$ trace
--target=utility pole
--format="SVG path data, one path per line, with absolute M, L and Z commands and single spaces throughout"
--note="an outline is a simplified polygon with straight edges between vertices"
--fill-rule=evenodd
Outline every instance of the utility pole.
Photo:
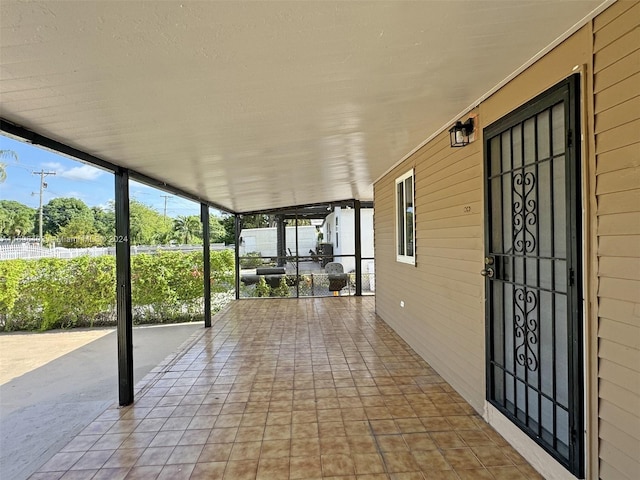
M 40 175 L 39 205 L 39 241 L 41 248 L 43 245 L 43 190 L 48 187 L 44 180 L 45 176 L 51 175 L 55 176 L 57 172 L 49 172 L 42 170 L 39 172 L 31 172 L 35 175 Z
M 160 196 L 164 198 L 164 211 L 163 215 L 164 217 L 164 221 L 166 224 L 167 208 L 167 203 L 168 199 L 172 197 L 171 195 L 162 195 Z

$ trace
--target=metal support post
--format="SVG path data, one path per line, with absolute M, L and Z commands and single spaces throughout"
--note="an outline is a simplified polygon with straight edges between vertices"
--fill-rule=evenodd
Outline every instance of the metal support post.
M 236 300 L 240 298 L 240 261 L 239 252 L 240 246 L 241 220 L 240 216 L 236 214 L 235 217 L 235 294 Z
M 117 302 L 117 325 L 118 367 L 119 405 L 125 406 L 134 402 L 133 356 L 132 327 L 133 323 L 132 316 L 131 283 L 130 250 L 130 232 L 129 183 L 129 172 L 125 169 L 119 169 L 115 173 L 115 227 Z
M 355 227 L 354 231 L 355 255 L 355 274 L 356 278 L 355 285 L 355 296 L 362 296 L 362 259 L 361 236 L 361 204 L 359 200 L 354 200 L 354 219 Z
M 201 203 L 201 217 L 203 237 L 203 265 L 204 299 L 204 320 L 205 328 L 211 327 L 211 274 L 210 241 L 210 227 L 209 208 L 207 204 Z

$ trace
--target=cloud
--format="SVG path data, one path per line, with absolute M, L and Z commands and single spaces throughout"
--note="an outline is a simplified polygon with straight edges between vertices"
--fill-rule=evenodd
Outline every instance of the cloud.
M 44 169 L 56 171 L 59 170 L 64 170 L 64 168 L 62 164 L 58 162 L 45 162 L 40 165 Z
M 61 177 L 73 180 L 83 180 L 90 181 L 96 179 L 104 173 L 103 171 L 94 167 L 87 165 L 82 165 L 84 166 L 75 167 L 68 170 L 62 170 L 59 174 Z

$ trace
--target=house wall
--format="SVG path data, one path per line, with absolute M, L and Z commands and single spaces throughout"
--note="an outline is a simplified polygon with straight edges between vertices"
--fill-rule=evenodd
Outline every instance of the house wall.
M 483 267 L 484 241 L 482 129 L 575 72 L 582 73 L 582 158 L 585 339 L 588 437 L 588 478 L 619 479 L 640 479 L 640 258 L 640 2 L 619 0 L 480 104 L 471 114 L 477 114 L 479 125 L 475 141 L 462 149 L 450 149 L 447 131 L 441 133 L 375 183 L 376 312 L 443 376 L 478 412 L 490 418 L 485 400 L 485 366 L 484 279 L 478 274 Z M 416 266 L 395 261 L 395 179 L 414 167 L 415 171 Z M 567 472 L 542 453 L 536 461 L 530 452 L 530 444 L 505 430 L 504 435 L 548 478 L 566 478 Z
M 264 257 L 277 257 L 277 231 L 276 227 L 267 227 L 265 228 L 253 228 L 243 229 L 240 234 L 243 240 L 239 249 L 240 257 L 252 252 L 258 252 Z M 315 227 L 311 226 L 300 226 L 298 229 L 298 246 L 300 255 L 307 255 L 310 249 L 315 250 L 317 242 L 317 236 Z M 296 226 L 288 226 L 286 229 L 286 248 L 294 254 L 296 251 Z
M 596 236 L 593 247 L 598 277 L 594 283 L 594 303 L 597 307 L 593 319 L 597 326 L 597 379 L 598 453 L 601 479 L 640 479 L 640 2 L 619 2 L 595 19 L 593 25 L 593 97 L 595 141 L 594 222 Z
M 327 216 L 323 225 L 323 233 L 324 237 L 323 242 L 331 243 L 333 246 L 333 252 L 336 257 L 335 261 L 342 264 L 345 272 L 351 272 L 355 271 L 355 257 L 337 257 L 340 255 L 355 255 L 355 211 L 352 209 L 346 209 L 338 207 L 332 213 Z M 367 208 L 361 210 L 361 258 L 374 258 L 373 222 L 373 209 Z M 373 264 L 373 261 L 363 262 L 363 273 L 372 273 L 374 268 L 369 268 L 369 264 Z M 336 227 L 336 217 L 338 220 L 338 227 Z

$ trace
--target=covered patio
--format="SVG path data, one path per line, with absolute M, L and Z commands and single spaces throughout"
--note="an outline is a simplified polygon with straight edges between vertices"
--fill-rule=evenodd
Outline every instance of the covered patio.
M 104 412 L 35 473 L 30 479 L 147 479 L 300 479 L 329 478 L 373 480 L 392 479 L 536 479 L 543 478 L 494 430 L 460 396 L 375 313 L 373 297 L 305 299 L 263 299 L 236 301 L 215 317 L 211 328 L 196 333 L 183 349 L 167 359 L 137 384 L 136 403 L 120 409 L 116 403 Z

